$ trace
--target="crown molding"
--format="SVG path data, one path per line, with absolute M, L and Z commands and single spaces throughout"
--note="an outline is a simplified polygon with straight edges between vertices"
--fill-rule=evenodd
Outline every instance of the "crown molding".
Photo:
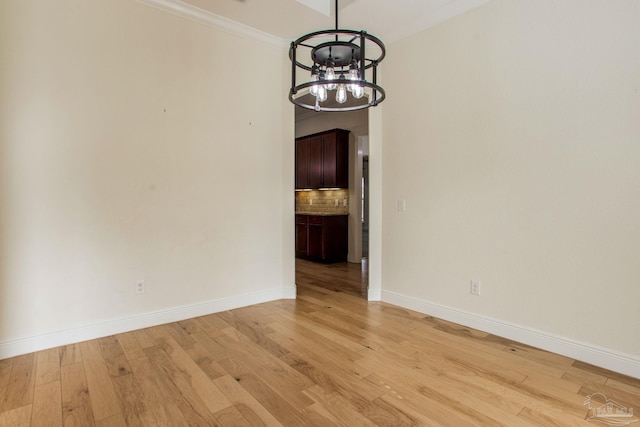
M 179 0 L 135 0 L 138 2 L 172 14 L 198 22 L 230 33 L 254 39 L 278 47 L 287 47 L 289 42 L 286 40 L 248 26 L 189 4 Z

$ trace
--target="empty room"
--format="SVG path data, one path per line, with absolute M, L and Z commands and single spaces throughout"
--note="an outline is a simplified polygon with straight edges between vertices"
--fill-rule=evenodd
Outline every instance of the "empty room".
M 640 1 L 625 0 L 0 0 L 0 426 L 547 426 L 640 425 Z

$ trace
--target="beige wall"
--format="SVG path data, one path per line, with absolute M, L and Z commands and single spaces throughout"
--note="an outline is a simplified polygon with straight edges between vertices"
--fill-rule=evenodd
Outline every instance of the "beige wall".
M 293 286 L 293 108 L 286 103 L 285 48 L 221 31 L 129 0 L 88 1 L 82 0 L 0 0 L 0 264 L 0 344 L 55 333 L 216 301 L 250 302 L 253 298 L 277 298 Z M 146 294 L 134 295 L 136 281 L 145 280 Z
M 640 358 L 640 341 L 637 330 L 640 320 L 640 185 L 640 3 L 636 1 L 526 0 L 492 0 L 489 4 L 389 47 L 383 82 L 389 96 L 383 107 L 383 290 L 441 306 L 587 344 Z M 469 295 L 470 279 L 482 280 L 482 296 Z M 397 199 L 406 199 L 406 212 L 397 211 Z

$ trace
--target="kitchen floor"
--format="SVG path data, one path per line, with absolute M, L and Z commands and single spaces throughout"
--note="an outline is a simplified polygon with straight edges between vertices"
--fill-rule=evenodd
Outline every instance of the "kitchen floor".
M 337 292 L 341 292 L 366 298 L 368 287 L 368 263 L 366 258 L 359 264 L 344 262 L 326 264 L 296 258 L 296 285 L 309 285 L 322 287 Z

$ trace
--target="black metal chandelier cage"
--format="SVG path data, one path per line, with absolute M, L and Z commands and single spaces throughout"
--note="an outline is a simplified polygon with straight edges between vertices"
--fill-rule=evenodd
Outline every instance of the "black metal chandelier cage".
M 300 107 L 312 110 L 334 112 L 359 110 L 378 105 L 385 99 L 385 91 L 377 82 L 378 66 L 385 56 L 385 46 L 378 38 L 366 32 L 338 28 L 338 0 L 335 1 L 335 29 L 319 31 L 307 34 L 292 42 L 289 51 L 292 68 L 292 79 L 289 100 Z M 297 77 L 299 70 L 304 70 L 299 74 L 310 76 L 298 85 Z M 331 95 L 335 94 L 332 100 Z

